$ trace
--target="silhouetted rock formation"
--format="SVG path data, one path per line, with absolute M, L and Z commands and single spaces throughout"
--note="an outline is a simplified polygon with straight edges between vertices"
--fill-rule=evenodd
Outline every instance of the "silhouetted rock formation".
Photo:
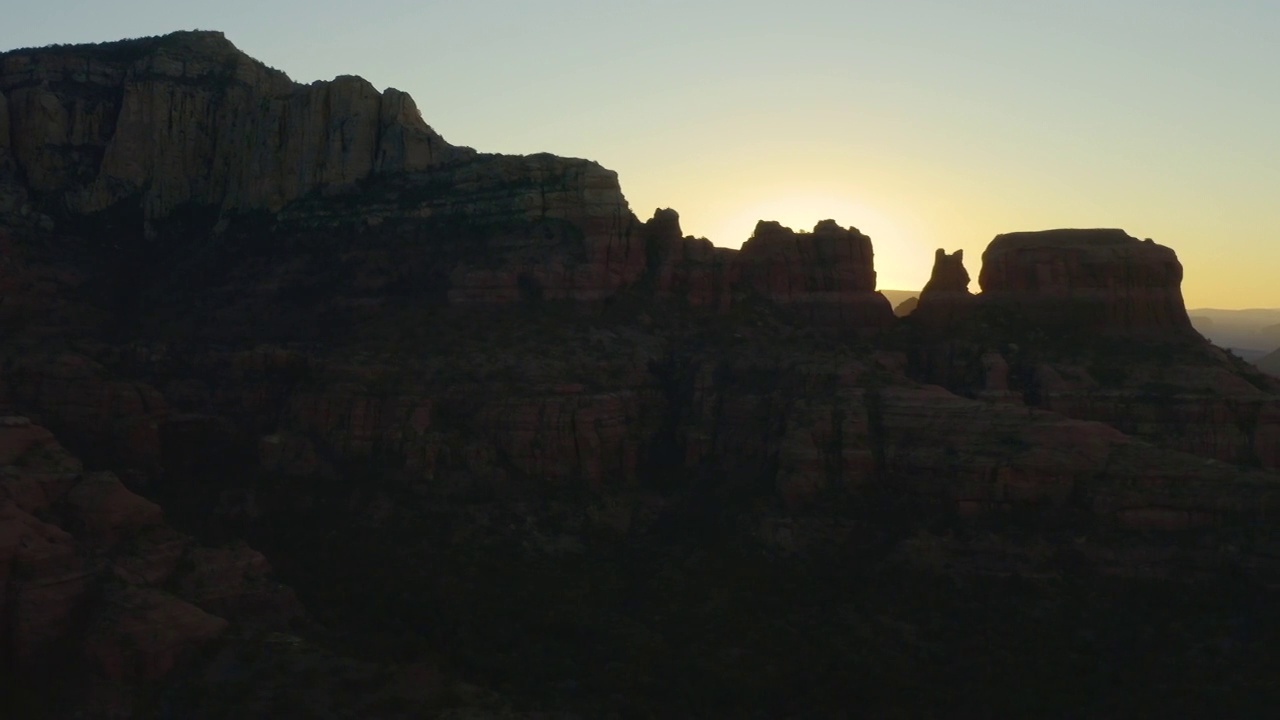
M 894 315 L 899 318 L 909 316 L 917 309 L 919 302 L 919 298 L 913 296 L 899 303 L 894 309 Z
M 798 233 L 775 222 L 761 221 L 741 250 L 738 259 L 742 285 L 776 303 L 799 310 L 815 322 L 849 328 L 885 328 L 892 324 L 894 317 L 888 301 L 876 291 L 876 278 L 871 240 L 854 228 L 845 229 L 830 219 L 817 223 L 812 233 Z
M 1150 241 L 1140 241 L 1119 230 L 1084 230 L 1066 229 L 1037 232 L 1021 232 L 996 236 L 984 253 L 980 280 L 983 306 L 1006 310 L 1028 322 L 1057 329 L 1129 333 L 1191 335 L 1191 326 L 1181 294 L 1182 267 L 1173 250 Z
M 963 264 L 963 250 L 948 254 L 940 247 L 935 254 L 935 260 L 930 279 L 923 289 L 917 310 L 913 315 L 915 322 L 936 328 L 943 328 L 967 319 L 972 310 L 974 297 L 968 288 L 970 277 Z
M 886 299 L 875 291 L 875 273 L 871 240 L 853 228 L 845 229 L 828 219 L 817 224 L 812 233 L 798 233 L 773 221 L 760 221 L 750 239 L 738 250 L 714 247 L 707 239 L 682 237 L 676 211 L 659 209 L 643 229 L 649 253 L 655 293 L 660 298 L 685 300 L 691 307 L 712 307 L 725 310 L 748 295 L 763 297 L 817 324 L 854 330 L 886 329 L 892 322 L 892 311 Z
M 654 291 L 657 298 L 684 301 L 692 307 L 708 307 L 726 311 L 731 307 L 734 262 L 738 253 L 732 249 L 715 247 L 708 239 L 683 236 L 677 211 L 670 209 L 657 209 L 651 219 L 644 224 L 643 230 Z
M 278 211 L 315 193 L 348 195 L 348 202 L 301 204 L 282 213 L 275 235 L 307 244 L 323 234 L 382 236 L 390 244 L 430 241 L 427 248 L 395 249 L 360 274 L 367 289 L 402 283 L 407 270 L 426 266 L 448 303 L 508 303 L 532 300 L 598 301 L 616 294 L 646 274 L 646 247 L 613 173 L 594 163 L 542 155 L 526 157 L 482 156 L 450 145 L 423 122 L 409 96 L 392 89 L 380 94 L 368 82 L 351 76 L 302 86 L 240 53 L 220 32 L 186 32 L 111 45 L 8 52 L 0 57 L 0 126 L 9 129 L 0 148 L 0 209 L 12 224 L 49 224 L 36 211 L 62 219 L 112 213 L 113 232 L 163 234 L 166 220 L 181 219 L 177 234 L 206 232 L 218 221 L 258 210 Z M 652 269 L 660 292 L 687 291 L 691 305 L 720 304 L 735 290 L 754 290 L 819 322 L 881 328 L 888 323 L 875 298 L 870 240 L 829 223 L 807 238 L 768 224 L 730 269 L 709 270 L 724 254 L 680 237 L 649 241 L 668 267 Z M 357 197 L 350 194 L 357 184 L 377 178 L 384 184 Z M 402 221 L 411 217 L 422 227 L 405 232 Z

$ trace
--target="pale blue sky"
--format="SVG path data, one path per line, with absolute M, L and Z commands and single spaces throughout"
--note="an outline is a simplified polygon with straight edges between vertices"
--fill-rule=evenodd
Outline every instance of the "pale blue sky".
M 736 247 L 761 217 L 807 228 L 826 216 L 859 227 L 873 237 L 882 287 L 917 289 L 927 277 L 934 247 L 963 248 L 975 279 L 982 247 L 999 232 L 1065 226 L 1117 226 L 1176 248 L 1186 267 L 1185 293 L 1191 306 L 1280 307 L 1280 1 L 1077 0 L 1073 2 L 904 0 L 752 2 L 645 0 L 472 0 L 468 2 L 230 0 L 187 7 L 171 1 L 44 1 L 5 4 L 0 49 L 55 43 L 98 41 L 196 28 L 223 30 L 242 50 L 304 82 L 350 73 L 412 93 L 430 124 L 452 142 L 494 152 L 547 152 L 593 159 L 618 172 L 632 208 L 645 219 L 659 206 L 679 209 L 686 231 Z

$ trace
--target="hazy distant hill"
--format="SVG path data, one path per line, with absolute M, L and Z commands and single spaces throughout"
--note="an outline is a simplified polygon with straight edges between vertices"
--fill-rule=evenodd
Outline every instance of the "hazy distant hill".
M 920 294 L 920 290 L 880 290 L 879 292 L 887 298 L 892 306 L 896 308 L 903 302 L 912 297 L 916 297 Z
M 1201 334 L 1219 346 L 1233 350 L 1247 360 L 1255 360 L 1280 346 L 1280 309 L 1260 309 L 1230 310 L 1201 308 L 1188 310 L 1193 325 Z
M 1280 349 L 1276 349 L 1255 362 L 1256 366 L 1265 372 L 1274 376 L 1280 377 Z
M 919 301 L 919 297 L 913 296 L 898 304 L 894 308 L 894 314 L 898 317 L 904 317 L 910 315 L 918 307 Z

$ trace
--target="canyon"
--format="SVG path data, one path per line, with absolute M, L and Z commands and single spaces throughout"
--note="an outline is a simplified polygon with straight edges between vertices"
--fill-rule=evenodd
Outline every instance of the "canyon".
M 188 32 L 94 46 L 64 46 L 0 53 L 0 654 L 17 707 L 34 717 L 256 714 L 278 706 L 297 716 L 595 716 L 647 697 L 637 716 L 824 716 L 853 701 L 870 713 L 948 708 L 948 693 L 992 691 L 1011 672 L 1035 691 L 1007 694 L 995 711 L 1028 713 L 1045 697 L 1080 698 L 1067 681 L 1108 641 L 1117 655 L 1166 649 L 1160 676 L 1192 689 L 1219 660 L 1241 670 L 1197 699 L 1217 711 L 1232 693 L 1260 692 L 1273 665 L 1258 659 L 1280 628 L 1267 604 L 1280 586 L 1280 380 L 1209 342 L 1194 329 L 1181 297 L 1182 268 L 1173 249 L 1108 228 L 998 234 L 982 257 L 976 294 L 962 254 L 939 249 L 915 307 L 895 310 L 877 287 L 872 238 L 826 219 L 804 232 L 764 219 L 737 251 L 683 234 L 675 209 L 635 216 L 614 173 L 587 159 L 492 155 L 449 144 L 424 121 L 409 96 L 348 76 L 304 86 L 244 55 L 219 32 Z M 973 648 L 964 621 L 1009 647 L 1001 661 L 954 675 L 939 647 Z M 1156 691 L 1090 696 L 1098 713 L 1188 707 L 1186 698 Z M 1180 630 L 1118 630 L 1147 597 L 1164 598 Z M 1024 663 L 1042 610 L 1065 669 Z M 919 681 L 941 689 L 906 701 L 902 692 Z M 1181 651 L 1222 640 L 1221 658 Z M 1169 596 L 1211 607 L 1197 616 Z M 839 616 L 838 632 L 813 619 Z

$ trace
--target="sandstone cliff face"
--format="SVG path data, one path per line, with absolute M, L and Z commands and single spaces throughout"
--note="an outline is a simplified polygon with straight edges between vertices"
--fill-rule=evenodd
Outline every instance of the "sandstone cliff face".
M 11 142 L 11 124 L 9 114 L 9 103 L 4 93 L 0 91 L 0 218 L 6 219 L 8 223 L 16 224 L 20 221 L 30 222 L 33 211 L 29 204 L 25 187 L 21 179 L 17 162 L 13 154 Z
M 1162 351 L 1178 357 L 1178 361 L 1149 359 L 1144 362 L 1127 361 L 1125 365 L 1088 367 L 1065 360 L 1041 364 L 1032 372 L 1024 372 L 1023 384 L 1036 405 L 1071 417 L 1105 422 L 1123 431 L 1168 447 L 1224 462 L 1274 470 L 1280 468 L 1280 386 L 1260 376 L 1233 371 L 1225 356 L 1214 363 L 1214 356 L 1223 354 L 1215 348 L 1203 347 L 1179 356 L 1167 349 Z
M 972 397 L 1049 409 L 1077 419 L 1099 421 L 1163 446 L 1225 462 L 1272 469 L 1279 467 L 1275 449 L 1276 386 L 1210 345 L 1191 330 L 1180 294 L 1181 268 L 1171 250 L 1115 231 L 1060 230 L 997 236 L 984 256 L 983 293 L 975 298 L 954 290 L 935 296 L 937 287 L 962 288 L 968 278 L 959 259 L 939 251 L 934 277 L 949 276 L 951 281 L 931 282 L 913 319 L 925 332 L 915 337 L 910 353 L 913 377 Z M 939 312 L 939 322 L 927 323 L 930 309 Z
M 642 228 L 648 256 L 648 269 L 652 276 L 654 293 L 658 298 L 683 301 L 696 308 L 711 308 L 726 312 L 732 305 L 735 251 L 728 248 L 717 248 L 707 239 L 683 235 L 677 211 L 669 209 L 658 209 Z
M 829 219 L 816 224 L 812 233 L 797 233 L 775 222 L 759 222 L 751 238 L 742 246 L 738 259 L 742 284 L 776 303 L 793 308 L 817 322 L 853 328 L 885 328 L 892 324 L 894 318 L 890 304 L 877 290 L 871 240 L 854 228 L 844 229 Z
M 260 222 L 232 223 L 225 234 L 222 260 L 235 274 L 213 280 L 248 309 L 265 305 L 289 306 L 302 289 L 312 313 L 318 305 L 352 308 L 410 296 L 425 304 L 500 305 L 552 300 L 598 302 L 635 283 L 645 273 L 645 248 L 615 174 L 593 162 L 542 155 L 526 156 L 481 155 L 425 171 L 382 178 L 365 185 L 360 193 L 303 199 L 280 211 L 266 238 Z M 237 248 L 270 248 L 288 259 L 259 256 L 249 261 Z
M 187 32 L 115 45 L 10 52 L 0 56 L 0 91 L 7 99 L 12 154 L 29 190 L 46 201 L 79 215 L 105 210 L 122 201 L 140 204 L 145 220 L 163 219 L 186 205 L 235 211 L 274 209 L 315 190 L 339 190 L 376 174 L 424 169 L 469 154 L 444 142 L 420 117 L 411 99 L 394 89 L 379 94 L 367 81 L 349 76 L 303 86 L 243 55 L 219 32 Z
M 452 190 L 443 200 L 429 200 L 430 211 L 464 219 L 475 229 L 489 228 L 469 250 L 469 255 L 450 274 L 449 302 L 455 303 L 505 303 L 534 299 L 601 300 L 634 283 L 645 271 L 644 245 L 635 235 L 636 223 L 623 196 L 615 173 L 588 161 L 566 160 L 543 154 L 527 157 L 497 157 L 465 166 L 449 180 Z
M 257 472 L 309 486 L 340 477 L 330 461 L 349 467 L 375 457 L 428 496 L 454 497 L 587 488 L 606 494 L 637 488 L 710 484 L 720 492 L 773 495 L 794 511 L 891 486 L 953 514 L 980 516 L 1032 509 L 1038 512 L 1088 512 L 1103 524 L 1181 529 L 1259 518 L 1280 500 L 1280 486 L 1273 476 L 1254 472 L 1248 491 L 1240 490 L 1241 465 L 1275 467 L 1280 414 L 1256 405 L 1262 397 L 1255 388 L 1252 407 L 1226 396 L 1213 407 L 1194 397 L 1157 404 L 1132 393 L 1071 386 L 1046 364 L 1040 382 L 1058 382 L 1035 409 L 1024 407 L 1022 388 L 1011 394 L 1011 367 L 997 352 L 982 356 L 987 391 L 965 400 L 936 387 L 878 383 L 895 360 L 757 348 L 738 357 L 723 347 L 679 359 L 646 348 L 567 361 L 554 344 L 525 348 L 499 374 L 483 369 L 470 379 L 459 379 L 457 363 L 488 364 L 483 354 L 458 355 L 408 373 L 420 380 L 387 386 L 388 357 L 356 367 L 311 361 L 311 372 L 327 378 L 324 383 L 291 387 L 270 350 L 227 357 L 184 385 L 190 408 L 222 415 L 174 415 L 162 421 L 160 436 L 167 484 Z M 80 523 L 100 543 L 145 514 L 122 505 L 108 524 Z M 85 485 L 78 493 L 104 508 L 114 507 L 108 485 Z M 261 512 L 250 499 L 218 502 L 220 512 L 238 516 Z M 238 456 L 236 444 L 258 427 L 254 456 Z M 1115 427 L 1162 442 L 1162 448 L 1135 439 Z M 317 502 L 312 490 L 302 490 L 292 501 Z M 55 404 L 46 411 L 56 423 L 67 410 Z M 175 360 L 156 353 L 156 371 Z M 582 352 L 589 346 L 571 339 L 566 346 Z M 1257 429 L 1242 432 L 1246 413 Z M 217 612 L 208 597 L 196 604 Z
M 997 236 L 984 253 L 980 280 L 983 306 L 1011 310 L 1030 323 L 1083 330 L 1128 333 L 1162 333 L 1190 335 L 1192 331 L 1181 294 L 1182 267 L 1172 249 L 1148 241 L 1140 241 L 1119 230 L 1054 230 L 1040 232 L 1014 233 Z
M 885 329 L 893 322 L 893 311 L 887 300 L 877 292 L 871 240 L 852 228 L 846 229 L 829 220 L 818 223 L 812 233 L 798 233 L 773 221 L 761 221 L 740 251 L 715 247 L 707 240 L 681 236 L 677 213 L 671 210 L 658 210 L 644 228 L 655 292 L 659 298 L 680 299 L 692 307 L 710 307 L 724 311 L 748 296 L 762 297 L 815 324 L 852 330 Z
M 871 244 L 866 236 L 824 221 L 811 233 L 795 233 L 775 223 L 762 223 L 741 251 L 732 255 L 677 233 L 669 239 L 657 225 L 643 231 L 626 204 L 615 174 L 593 163 L 539 155 L 527 157 L 482 156 L 447 144 L 423 122 L 410 98 L 395 90 L 379 93 L 361 78 L 348 77 L 302 86 L 242 54 L 219 33 L 188 32 L 109 45 L 13 51 L 0 56 L 0 115 L 11 128 L 0 151 L 0 209 L 14 226 L 37 206 L 50 214 L 82 218 L 110 210 L 113 217 L 141 217 L 146 233 L 178 235 L 169 249 L 182 256 L 184 231 L 208 232 L 217 220 L 256 210 L 279 211 L 272 245 L 332 245 L 333 236 L 361 235 L 352 281 L 376 292 L 379 285 L 430 285 L 450 304 L 489 304 L 541 300 L 600 301 L 653 274 L 659 294 L 682 296 L 694 306 L 725 305 L 734 293 L 753 293 L 788 307 L 812 322 L 852 328 L 885 328 L 892 320 L 876 290 Z M 316 194 L 345 196 L 334 208 L 325 200 L 297 203 Z M 384 181 L 356 196 L 346 191 L 372 180 Z M 367 303 L 375 293 L 356 293 L 347 300 Z M 313 266 L 297 270 L 315 276 L 333 273 Z

